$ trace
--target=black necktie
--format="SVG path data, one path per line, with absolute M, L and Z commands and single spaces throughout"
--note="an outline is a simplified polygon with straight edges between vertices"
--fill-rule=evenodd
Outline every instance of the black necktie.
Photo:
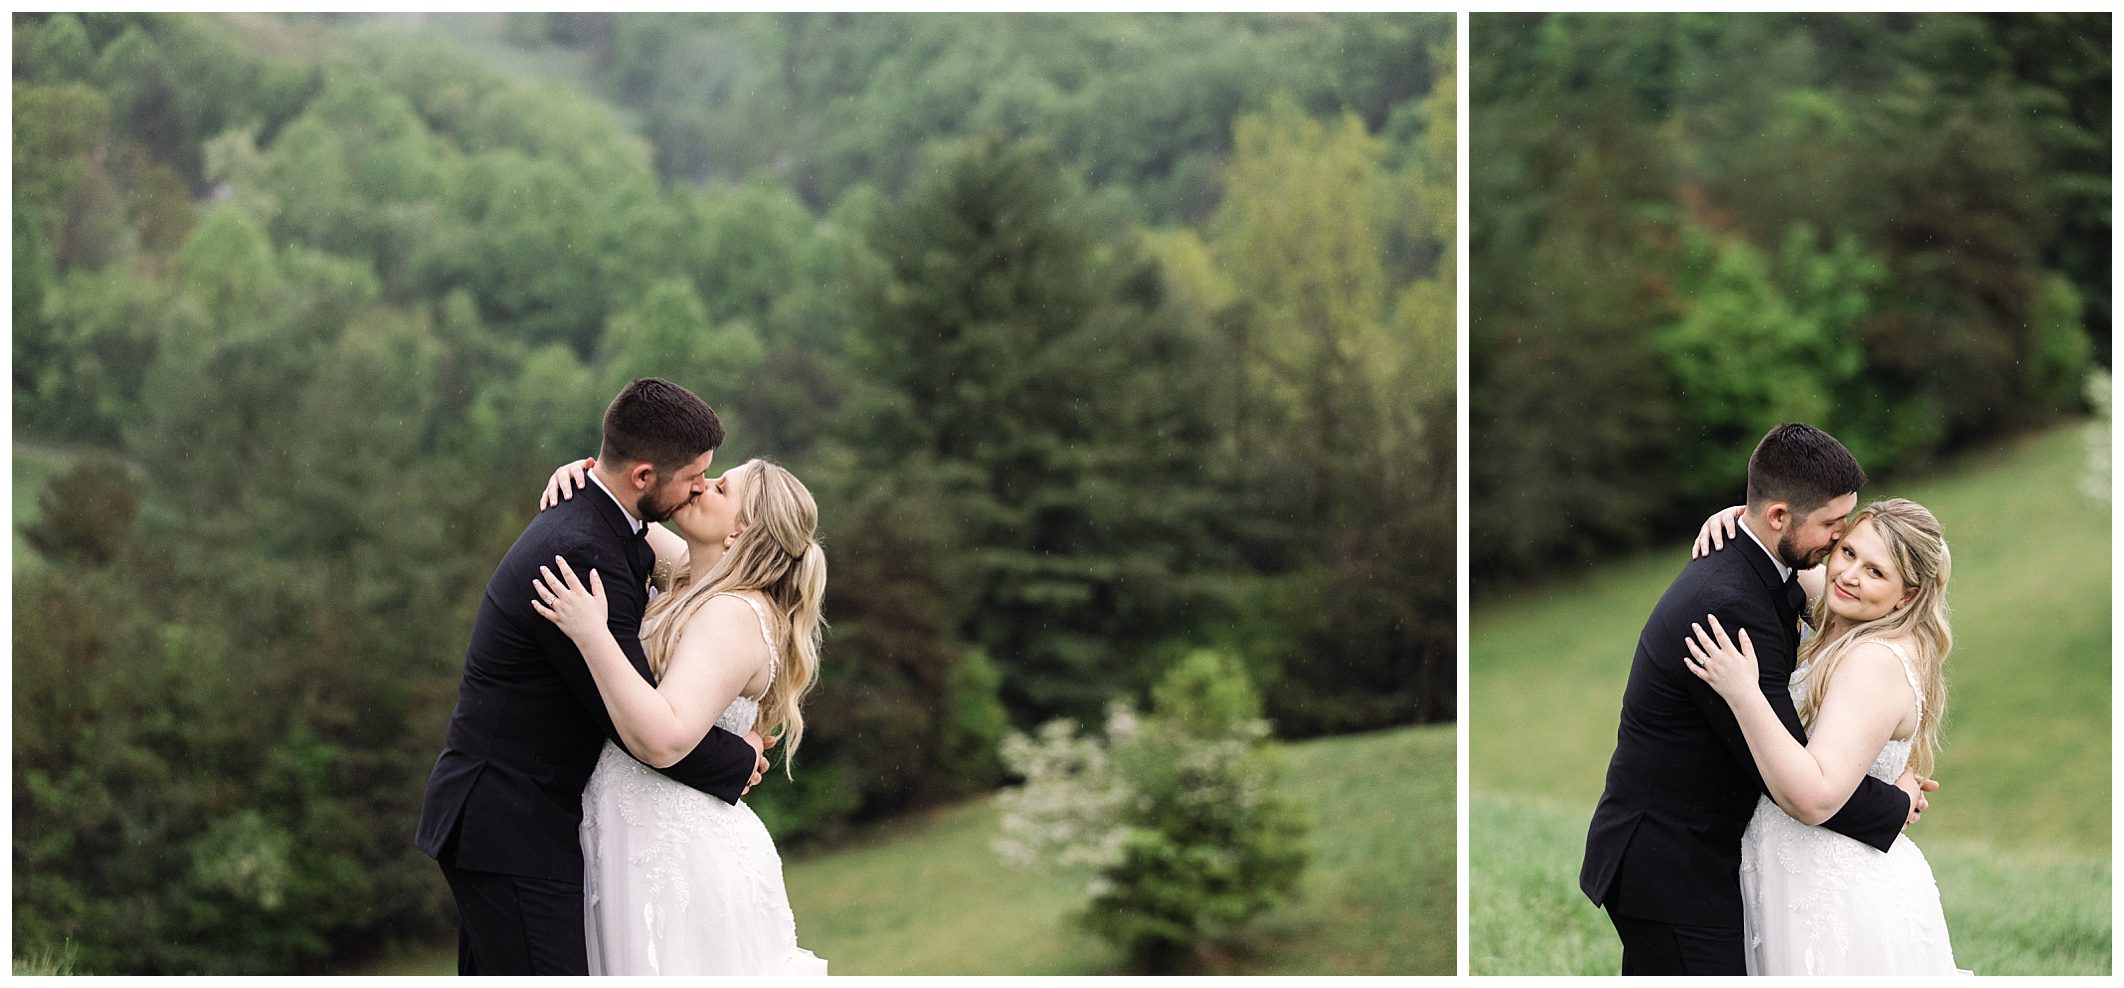
M 1799 583 L 1796 570 L 1793 575 L 1786 581 L 1783 588 L 1788 606 L 1796 615 L 1803 612 L 1806 601 L 1805 589 Z
M 648 523 L 643 523 L 640 528 L 633 531 L 633 537 L 627 544 L 628 563 L 636 569 L 637 573 L 645 578 L 654 565 L 655 558 L 653 549 L 647 542 Z

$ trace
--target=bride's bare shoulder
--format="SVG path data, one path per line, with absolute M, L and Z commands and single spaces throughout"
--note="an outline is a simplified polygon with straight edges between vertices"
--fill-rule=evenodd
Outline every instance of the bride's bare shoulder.
M 1873 638 L 1854 643 L 1837 667 L 1827 687 L 1828 694 L 1900 712 L 1909 703 L 1915 671 L 1896 652 L 1897 647 L 1909 655 L 1911 647 L 1905 640 Z
M 1866 654 L 1876 661 L 1900 668 L 1905 660 L 1913 660 L 1917 657 L 1918 645 L 1914 638 L 1909 636 L 1867 638 L 1853 646 L 1853 654 Z
M 1867 686 L 1893 684 L 1901 684 L 1906 680 L 1904 663 L 1891 646 L 1891 640 L 1872 638 L 1852 643 L 1833 673 L 1830 684 L 1832 690 L 1841 685 Z M 1894 642 L 1898 646 L 1908 648 L 1900 642 Z
M 768 647 L 762 635 L 760 619 L 744 597 L 728 593 L 718 593 L 706 598 L 688 617 L 673 652 L 672 667 L 682 664 L 690 666 L 705 662 L 716 667 L 754 669 L 765 668 Z
M 758 602 L 757 596 L 740 591 L 723 591 L 710 595 L 695 612 L 688 624 L 688 631 L 727 623 L 740 622 L 745 625 L 757 623 L 758 615 L 754 609 Z

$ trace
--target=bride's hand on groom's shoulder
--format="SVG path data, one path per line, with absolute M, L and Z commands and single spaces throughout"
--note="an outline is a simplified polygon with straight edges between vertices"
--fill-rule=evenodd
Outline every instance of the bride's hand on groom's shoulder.
M 550 567 L 540 566 L 541 578 L 533 581 L 536 598 L 531 604 L 539 614 L 553 622 L 574 641 L 582 643 L 606 628 L 608 607 L 598 570 L 590 569 L 588 586 L 580 580 L 562 556 L 555 556 L 555 564 L 562 574 L 557 577 Z
M 1734 538 L 1738 535 L 1737 523 L 1746 510 L 1745 505 L 1738 505 L 1716 512 L 1707 518 L 1698 533 L 1692 548 L 1692 560 L 1722 549 L 1726 541 Z
M 1747 629 L 1738 629 L 1738 642 L 1727 634 L 1715 615 L 1707 615 L 1708 632 L 1703 624 L 1692 624 L 1693 637 L 1683 639 L 1690 656 L 1686 661 L 1691 672 L 1729 701 L 1754 693 L 1760 695 L 1758 662 Z
M 587 472 L 595 463 L 594 458 L 586 458 L 563 464 L 553 473 L 544 489 L 539 502 L 539 510 L 543 511 L 555 506 L 564 500 L 572 500 L 573 494 L 587 485 Z

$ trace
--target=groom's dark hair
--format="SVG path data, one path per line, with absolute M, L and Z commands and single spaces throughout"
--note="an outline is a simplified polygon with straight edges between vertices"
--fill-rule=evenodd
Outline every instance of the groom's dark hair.
M 600 462 L 615 465 L 631 462 L 649 462 L 663 475 L 684 468 L 705 451 L 719 448 L 725 434 L 716 413 L 701 398 L 680 385 L 658 378 L 642 378 L 627 385 L 609 405 L 604 416 Z
M 1746 503 L 1751 513 L 1774 501 L 1783 501 L 1798 517 L 1808 516 L 1832 499 L 1858 491 L 1868 479 L 1853 455 L 1837 439 L 1820 430 L 1798 422 L 1775 426 L 1761 440 L 1749 459 Z

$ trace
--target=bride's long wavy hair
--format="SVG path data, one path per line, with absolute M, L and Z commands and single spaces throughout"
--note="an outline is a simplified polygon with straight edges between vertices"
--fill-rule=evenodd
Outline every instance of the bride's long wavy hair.
M 1851 528 L 1870 521 L 1883 541 L 1906 588 L 1917 591 L 1908 604 L 1874 620 L 1857 625 L 1831 643 L 1824 634 L 1816 634 L 1800 647 L 1797 659 L 1810 664 L 1806 689 L 1797 710 L 1803 723 L 1811 727 L 1836 668 L 1854 647 L 1867 641 L 1894 640 L 1913 644 L 1911 657 L 1923 701 L 1909 765 L 1924 777 L 1932 775 L 1947 698 L 1942 668 L 1952 645 L 1946 589 L 1951 569 L 1951 557 L 1936 517 L 1924 507 L 1906 499 L 1892 498 L 1869 504 L 1853 517 Z M 1827 627 L 1827 590 L 1810 605 L 1810 624 L 1817 629 Z
M 671 579 L 672 592 L 660 594 L 646 611 L 658 619 L 645 644 L 651 669 L 660 678 L 688 623 L 712 595 L 725 592 L 755 592 L 766 599 L 768 623 L 780 664 L 761 702 L 756 729 L 763 735 L 779 735 L 786 776 L 805 731 L 801 701 L 815 683 L 824 628 L 821 605 L 827 577 L 825 553 L 816 537 L 817 509 L 812 495 L 788 470 L 767 460 L 753 459 L 739 466 L 741 496 L 737 518 L 739 536 L 718 562 L 696 580 L 685 565 Z

